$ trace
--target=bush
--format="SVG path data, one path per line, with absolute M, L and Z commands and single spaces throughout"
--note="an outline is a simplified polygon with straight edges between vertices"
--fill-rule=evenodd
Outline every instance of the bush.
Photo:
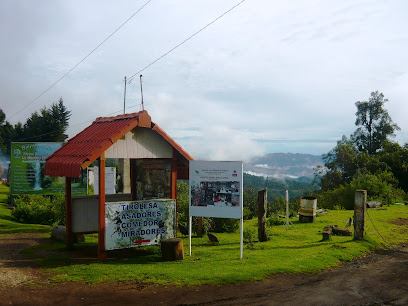
M 243 233 L 243 237 L 244 243 L 252 244 L 255 241 L 256 237 L 256 231 L 254 229 L 250 228 L 244 228 Z
M 61 224 L 65 224 L 65 203 L 64 196 L 60 195 L 54 196 L 32 195 L 22 195 L 14 197 L 14 202 L 15 208 L 11 214 L 14 220 L 21 223 L 40 224 L 46 225 Z
M 280 216 L 273 215 L 267 219 L 267 225 L 269 226 L 278 225 L 282 225 L 286 224 L 286 219 L 282 218 L 278 217 Z

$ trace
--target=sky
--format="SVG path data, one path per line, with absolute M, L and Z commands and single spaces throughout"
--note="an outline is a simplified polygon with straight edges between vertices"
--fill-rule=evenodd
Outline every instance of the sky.
M 140 71 L 237 4 L 241 0 L 163 0 L 123 1 L 1 0 L 0 5 L 0 106 L 10 123 L 24 122 L 34 112 L 51 105 L 62 97 L 71 114 L 69 136 L 73 137 L 98 117 L 123 113 L 124 95 L 124 77 L 135 77 L 127 86 L 126 113 L 139 112 L 141 99 L 139 75 L 143 74 L 143 105 L 154 121 L 197 159 L 224 160 L 247 160 L 266 153 L 283 152 L 318 154 L 328 153 L 343 135 L 349 136 L 355 129 L 355 102 L 368 100 L 371 91 L 379 90 L 389 101 L 385 106 L 394 122 L 402 128 L 394 139 L 402 144 L 408 141 L 407 103 L 408 91 L 408 1 L 320 1 L 314 0 L 304 1 L 246 0 L 212 24 L 140 73 Z M 65 77 L 43 95 L 41 94 L 77 64 L 143 6 L 139 12 Z

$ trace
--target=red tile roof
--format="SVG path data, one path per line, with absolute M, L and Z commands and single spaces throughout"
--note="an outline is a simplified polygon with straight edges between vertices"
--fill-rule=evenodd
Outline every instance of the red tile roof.
M 53 176 L 79 177 L 81 169 L 84 169 L 99 157 L 112 145 L 130 131 L 137 126 L 148 128 L 152 128 L 156 131 L 176 149 L 183 156 L 188 160 L 194 159 L 178 144 L 159 127 L 151 122 L 151 118 L 147 111 L 140 111 L 142 112 L 121 115 L 113 117 L 99 117 L 88 127 L 72 138 L 58 150 L 48 157 L 46 160 L 45 174 Z

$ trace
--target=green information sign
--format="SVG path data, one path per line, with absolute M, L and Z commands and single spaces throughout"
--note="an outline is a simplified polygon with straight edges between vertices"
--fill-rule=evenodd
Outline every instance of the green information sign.
M 11 174 L 10 178 L 11 182 L 11 194 L 59 194 L 65 192 L 65 179 L 62 177 L 52 177 L 44 174 L 46 158 L 62 146 L 63 143 L 59 142 L 54 142 L 32 143 L 11 143 Z M 82 171 L 80 179 L 74 179 L 72 185 L 72 194 L 87 194 L 87 180 L 86 171 Z

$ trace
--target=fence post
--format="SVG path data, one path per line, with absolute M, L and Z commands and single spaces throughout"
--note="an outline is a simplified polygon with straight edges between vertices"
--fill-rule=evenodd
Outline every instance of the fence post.
M 356 190 L 355 192 L 354 213 L 354 239 L 360 240 L 364 238 L 365 223 L 366 203 L 367 195 L 367 191 L 365 190 Z
M 263 189 L 263 190 L 258 191 L 257 203 L 258 213 L 258 238 L 259 242 L 262 242 L 267 241 L 266 224 L 267 201 L 267 189 Z

